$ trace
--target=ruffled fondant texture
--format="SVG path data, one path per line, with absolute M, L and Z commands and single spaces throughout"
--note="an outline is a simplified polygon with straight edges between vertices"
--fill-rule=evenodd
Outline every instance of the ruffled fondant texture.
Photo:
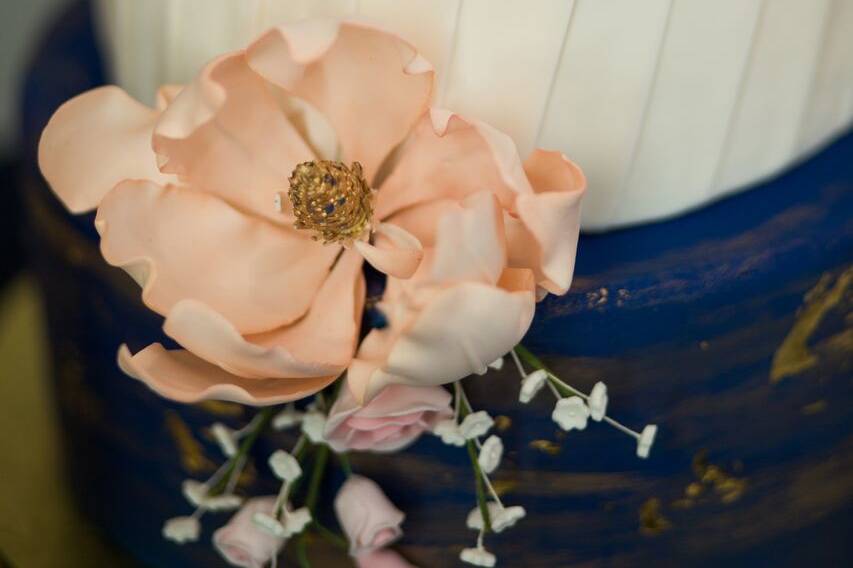
M 338 412 L 351 429 L 346 443 L 387 448 L 407 444 L 439 414 L 445 393 L 433 387 L 483 370 L 522 338 L 533 316 L 537 292 L 563 293 L 569 287 L 577 242 L 579 203 L 585 184 L 581 171 L 559 153 L 536 151 L 522 164 L 511 139 L 487 125 L 429 106 L 435 72 L 406 41 L 360 23 L 314 20 L 273 28 L 246 48 L 214 58 L 188 85 L 165 85 L 158 91 L 156 108 L 142 106 L 116 87 L 103 87 L 78 96 L 59 108 L 44 131 L 38 154 L 43 173 L 61 200 L 73 213 L 95 209 L 104 259 L 128 272 L 141 285 L 144 304 L 165 318 L 164 330 L 181 348 L 167 349 L 157 342 L 134 354 L 123 345 L 118 353 L 121 368 L 167 398 L 187 402 L 213 398 L 262 405 L 294 400 L 319 391 L 347 370 L 351 380 Z M 346 246 L 321 244 L 294 227 L 288 202 L 275 206 L 296 164 L 317 159 L 358 161 L 376 193 L 370 235 Z M 365 260 L 388 277 L 380 306 L 390 325 L 370 331 L 357 350 L 366 287 L 362 269 Z M 378 426 L 359 407 L 387 388 L 404 402 L 435 394 L 434 409 L 409 405 L 389 424 Z M 306 117 L 324 116 L 326 129 Z

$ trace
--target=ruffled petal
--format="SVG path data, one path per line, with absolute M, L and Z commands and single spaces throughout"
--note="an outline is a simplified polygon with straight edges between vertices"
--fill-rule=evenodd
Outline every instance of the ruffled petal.
M 348 371 L 348 384 L 358 401 L 370 400 L 390 384 L 404 384 L 422 386 L 448 383 L 472 374 L 484 372 L 488 364 L 506 353 L 520 341 L 531 324 L 535 307 L 535 285 L 532 272 L 526 269 L 506 269 L 495 287 L 473 281 L 461 283 L 431 294 L 422 308 L 411 312 L 405 321 L 393 321 L 388 328 L 372 330 L 365 339 Z
M 416 424 L 421 420 L 421 412 L 404 415 L 397 415 L 387 418 L 369 418 L 358 416 L 354 416 L 349 419 L 348 424 L 354 428 L 366 431 L 377 431 L 389 427 L 398 427 Z M 391 385 L 394 386 L 404 386 L 402 385 Z
M 549 292 L 563 295 L 570 287 L 574 269 L 580 226 L 580 203 L 586 188 L 586 180 L 580 168 L 558 152 L 535 150 L 523 165 L 536 193 L 519 195 L 516 201 L 517 218 L 507 217 L 507 230 L 509 245 L 510 266 L 532 268 L 536 274 L 538 284 Z
M 423 249 L 419 240 L 406 230 L 388 223 L 379 223 L 375 230 L 375 245 L 365 241 L 355 241 L 354 246 L 363 257 L 376 269 L 390 276 L 398 278 L 409 278 L 416 271 L 423 256 Z
M 459 201 L 452 199 L 437 199 L 406 208 L 386 218 L 388 222 L 400 227 L 417 238 L 425 249 L 434 247 L 437 227 L 436 219 L 441 218 L 446 212 L 458 210 Z
M 294 229 L 286 229 L 240 213 L 213 196 L 185 188 L 161 187 L 149 182 L 129 181 L 119 185 L 105 197 L 98 211 L 96 225 L 102 237 L 101 250 L 107 262 L 127 270 L 143 287 L 143 301 L 154 311 L 166 316 L 178 301 L 188 299 L 198 300 L 224 316 L 242 334 L 263 332 L 289 324 L 305 314 L 326 276 L 339 248 L 320 245 Z
M 143 382 L 150 388 L 165 398 L 184 403 L 193 403 L 205 400 L 222 400 L 257 406 L 278 404 L 303 398 L 317 392 L 335 380 L 336 376 L 324 377 L 269 379 L 249 379 L 235 376 L 217 366 L 207 362 L 184 350 L 166 350 L 160 343 L 155 343 L 133 355 L 125 344 L 120 347 L 118 355 L 118 365 L 128 375 Z
M 160 113 L 141 104 L 116 86 L 105 86 L 84 93 L 65 102 L 53 115 L 42 133 L 38 153 L 39 165 L 43 175 L 65 206 L 73 213 L 81 213 L 94 209 L 112 188 L 124 179 L 146 179 L 165 184 L 172 178 L 161 173 L 157 168 L 156 158 L 151 148 L 152 131 Z
M 431 65 L 409 44 L 394 35 L 356 23 L 316 20 L 281 25 L 262 36 L 246 50 L 249 65 L 261 76 L 290 94 L 303 99 L 326 116 L 336 131 L 345 162 L 359 161 L 364 168 L 366 179 L 371 180 L 392 149 L 403 140 L 428 107 L 434 72 Z
M 161 92 L 161 96 L 174 96 L 154 130 L 153 145 L 163 172 L 175 174 L 194 188 L 213 193 L 240 209 L 260 215 L 279 223 L 290 223 L 290 218 L 277 211 L 274 204 L 276 193 L 287 190 L 289 177 L 298 163 L 314 159 L 314 154 L 287 117 L 266 83 L 248 68 L 243 52 L 218 57 L 206 66 L 196 80 L 178 93 Z
M 506 265 L 507 256 L 503 222 L 503 214 L 493 193 L 483 191 L 467 198 L 460 207 L 446 212 L 434 223 L 438 226 L 434 258 L 431 267 L 431 277 L 435 282 L 446 283 L 462 281 L 472 281 L 493 284 L 498 280 Z
M 323 284 L 306 316 L 290 326 L 263 334 L 243 337 L 226 318 L 195 299 L 179 301 L 170 312 L 164 324 L 164 331 L 182 346 L 198 356 L 238 376 L 249 378 L 313 377 L 338 375 L 346 368 L 354 353 L 359 331 L 365 288 L 360 259 L 357 254 L 349 253 L 342 257 Z
M 162 112 L 169 106 L 183 89 L 185 85 L 175 84 L 164 84 L 159 87 L 156 94 L 156 108 Z
M 411 137 L 402 149 L 398 163 L 378 192 L 376 208 L 377 219 L 386 219 L 391 215 L 406 208 L 440 199 L 462 200 L 469 195 L 484 190 L 495 193 L 504 208 L 511 209 L 516 195 L 532 193 L 514 144 L 508 136 L 481 122 L 466 119 L 443 110 L 434 109 L 417 124 Z
M 440 412 L 448 409 L 452 398 L 447 390 L 439 388 L 414 388 L 401 385 L 391 385 L 382 391 L 379 396 L 372 400 L 370 405 L 363 408 L 358 415 L 364 418 L 379 418 L 389 416 L 405 416 L 415 413 L 431 411 Z

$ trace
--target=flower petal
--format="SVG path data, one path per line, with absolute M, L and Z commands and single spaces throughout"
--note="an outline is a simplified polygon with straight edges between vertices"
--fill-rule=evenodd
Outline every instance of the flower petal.
M 126 345 L 120 347 L 118 361 L 120 368 L 128 375 L 143 382 L 150 388 L 162 396 L 178 402 L 193 403 L 203 400 L 220 400 L 252 405 L 272 405 L 303 398 L 317 392 L 335 380 L 336 376 L 324 377 L 272 379 L 247 379 L 233 375 L 185 350 L 166 350 L 160 343 L 154 343 L 132 356 Z
M 198 356 L 238 376 L 249 378 L 297 378 L 339 375 L 346 368 L 354 353 L 360 326 L 365 287 L 360 256 L 351 252 L 343 255 L 321 287 L 307 315 L 290 326 L 262 334 L 243 337 L 226 318 L 197 300 L 182 300 L 172 308 L 164 324 L 164 331 L 182 346 Z
M 507 269 L 495 287 L 476 282 L 464 282 L 428 295 L 424 307 L 413 312 L 402 322 L 392 321 L 390 327 L 372 330 L 364 340 L 348 371 L 348 383 L 358 401 L 370 400 L 389 384 L 436 385 L 447 383 L 484 370 L 487 364 L 507 352 L 522 339 L 531 323 L 535 306 L 535 286 L 531 271 L 524 269 Z
M 518 219 L 509 218 L 507 222 L 510 266 L 531 268 L 537 273 L 537 283 L 551 293 L 563 294 L 569 289 L 573 275 L 580 225 L 580 202 L 586 188 L 586 180 L 580 168 L 558 152 L 535 150 L 523 165 L 536 193 L 518 195 L 516 202 Z
M 350 543 L 350 554 L 354 557 L 383 547 L 402 535 L 400 525 L 406 516 L 394 505 L 375 482 L 360 475 L 350 475 L 339 489 L 333 504 L 338 520 Z
M 365 241 L 355 241 L 354 246 L 363 257 L 375 268 L 384 273 L 397 278 L 409 278 L 415 273 L 423 256 L 423 249 L 419 240 L 406 230 L 388 223 L 379 223 L 374 232 L 377 236 L 375 246 Z
M 129 181 L 119 185 L 105 197 L 98 211 L 96 225 L 102 237 L 101 251 L 108 263 L 125 268 L 143 287 L 143 299 L 150 308 L 165 316 L 179 300 L 194 299 L 206 304 L 226 318 L 241 334 L 267 331 L 291 323 L 306 313 L 339 249 L 321 245 L 295 230 L 276 226 L 240 213 L 213 196 L 186 188 L 162 187 L 149 182 Z
M 532 193 L 514 144 L 508 136 L 481 122 L 466 119 L 443 110 L 433 109 L 416 126 L 411 137 L 403 147 L 398 163 L 378 192 L 376 208 L 376 218 L 385 219 L 396 212 L 412 206 L 449 198 L 459 202 L 472 193 L 488 190 L 496 194 L 504 208 L 510 209 L 517 194 Z
M 394 147 L 406 137 L 412 127 L 426 111 L 432 88 L 434 72 L 431 65 L 418 55 L 412 46 L 394 35 L 355 23 L 313 20 L 282 25 L 267 32 L 248 48 L 246 53 L 249 64 L 258 74 L 290 94 L 303 99 L 326 116 L 336 130 L 345 162 L 360 161 L 370 182 L 382 163 Z
M 498 280 L 506 265 L 507 256 L 503 222 L 503 214 L 495 197 L 491 192 L 483 191 L 468 197 L 459 208 L 445 212 L 437 222 L 435 254 L 431 267 L 431 277 L 437 282 L 445 283 L 463 281 L 472 281 L 493 284 Z
M 278 212 L 274 205 L 276 193 L 287 189 L 289 176 L 298 163 L 314 159 L 314 154 L 287 117 L 264 81 L 249 69 L 242 52 L 220 56 L 206 66 L 195 81 L 178 93 L 164 112 L 154 131 L 153 145 L 163 172 L 176 174 L 190 186 L 215 194 L 240 209 L 260 215 L 279 223 L 289 222 L 289 217 Z
M 415 413 L 431 411 L 441 412 L 448 408 L 452 398 L 449 392 L 443 388 L 413 387 L 402 385 L 390 385 L 359 412 L 359 416 L 366 419 L 396 416 L 405 416 Z
M 441 218 L 446 212 L 458 210 L 460 201 L 452 199 L 437 199 L 403 209 L 387 218 L 387 222 L 391 223 L 402 228 L 419 240 L 423 248 L 430 248 L 435 246 L 437 224 L 436 220 Z
M 151 135 L 160 112 L 142 105 L 116 86 L 106 86 L 89 91 L 67 101 L 54 113 L 44 130 L 39 143 L 39 166 L 45 178 L 66 207 L 73 213 L 82 213 L 97 207 L 103 197 L 117 184 L 126 179 L 146 179 L 165 184 L 170 178 L 157 169 L 156 157 L 151 149 Z
M 156 94 L 156 108 L 162 112 L 169 106 L 183 89 L 185 85 L 177 84 L 164 84 L 159 87 Z

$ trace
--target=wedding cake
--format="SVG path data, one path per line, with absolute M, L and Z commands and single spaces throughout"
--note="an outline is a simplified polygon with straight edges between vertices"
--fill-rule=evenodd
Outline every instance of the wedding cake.
M 536 147 L 562 150 L 583 167 L 592 189 L 584 200 L 583 227 L 597 231 L 670 217 L 766 179 L 811 154 L 847 129 L 853 119 L 853 71 L 848 53 L 853 52 L 853 7 L 848 1 L 728 0 L 705 2 L 670 0 L 573 0 L 414 0 L 403 2 L 391 0 L 154 0 L 143 2 L 98 0 L 99 19 L 116 81 L 141 101 L 152 102 L 158 85 L 189 82 L 204 62 L 224 51 L 238 48 L 270 26 L 309 17 L 357 18 L 393 30 L 411 41 L 437 69 L 436 104 L 486 121 L 512 135 L 523 156 Z
M 853 310 L 853 3 L 837 1 L 97 0 L 72 6 L 46 33 L 29 73 L 22 105 L 22 136 L 29 158 L 26 200 L 34 267 L 44 294 L 70 481 L 78 492 L 81 509 L 139 561 L 152 566 L 216 566 L 225 564 L 209 545 L 169 543 L 190 540 L 198 525 L 176 515 L 202 500 L 187 481 L 215 474 L 220 446 L 227 455 L 229 435 L 254 425 L 243 391 L 228 390 L 224 397 L 188 395 L 147 375 L 140 357 L 158 337 L 167 350 L 182 342 L 144 305 L 136 281 L 146 283 L 152 274 L 132 269 L 130 277 L 114 265 L 116 242 L 101 210 L 72 217 L 62 205 L 75 209 L 56 181 L 54 162 L 40 165 L 62 201 L 52 195 L 37 167 L 38 144 L 49 119 L 66 100 L 101 85 L 115 82 L 153 109 L 138 110 L 139 123 L 175 103 L 179 87 L 157 90 L 160 85 L 189 85 L 206 62 L 227 51 L 243 48 L 270 26 L 316 16 L 353 18 L 404 37 L 434 64 L 436 105 L 492 124 L 509 135 L 525 161 L 526 172 L 502 172 L 498 178 L 538 182 L 552 172 L 553 153 L 530 153 L 539 146 L 564 152 L 584 170 L 559 162 L 568 194 L 583 194 L 583 175 L 588 183 L 571 289 L 558 272 L 538 265 L 529 293 L 536 294 L 535 317 L 521 349 L 525 385 L 539 377 L 542 394 L 520 392 L 518 372 L 508 357 L 455 391 L 456 417 L 447 419 L 443 399 L 419 409 L 417 429 L 432 430 L 404 453 L 376 456 L 354 451 L 313 493 L 318 523 L 334 524 L 332 510 L 352 541 L 350 522 L 328 495 L 353 470 L 376 481 L 406 517 L 398 550 L 418 566 L 456 566 L 463 545 L 479 531 L 478 547 L 463 549 L 461 559 L 470 563 L 494 562 L 482 547 L 487 515 L 472 509 L 475 480 L 463 448 L 452 447 L 473 407 L 488 409 L 504 446 L 503 464 L 488 486 L 528 514 L 507 534 L 488 536 L 501 566 L 846 565 L 851 560 L 845 540 L 853 515 L 848 473 L 851 471 L 850 311 Z M 341 236 L 320 221 L 344 208 L 359 230 L 370 220 L 369 188 L 362 187 L 361 164 L 305 162 L 293 170 L 289 193 L 298 229 L 312 228 L 330 242 Z M 277 452 L 284 438 L 289 444 L 296 434 L 258 436 L 255 447 L 263 457 L 246 461 L 233 479 L 237 489 L 275 494 L 294 473 L 289 460 Z M 407 274 L 414 246 L 402 247 L 391 263 L 367 241 L 341 251 L 341 260 L 357 249 L 372 266 L 366 272 L 365 328 L 382 329 L 394 313 L 375 287 L 380 272 Z M 297 66 L 265 65 L 277 35 L 261 35 L 255 67 L 282 84 L 304 78 Z M 203 235 L 173 224 L 174 237 L 163 249 L 216 251 L 216 231 Z M 515 307 L 522 285 L 506 275 L 487 282 L 516 292 L 491 309 L 495 321 L 533 316 Z M 466 258 L 496 228 L 486 222 L 463 230 L 456 251 L 435 264 Z M 336 201 L 316 212 L 300 201 L 300 186 L 320 178 Z M 346 551 L 333 556 L 323 541 L 307 539 L 315 567 L 343 565 Z M 109 165 L 122 164 L 99 134 L 100 123 L 72 131 L 102 151 Z M 204 111 L 170 123 L 160 149 L 183 136 L 180 130 L 205 124 Z M 437 132 L 468 131 L 457 115 L 435 111 L 429 116 Z M 583 402 L 560 391 L 562 383 L 547 383 L 559 400 L 556 408 L 543 385 L 549 372 L 586 394 Z M 627 439 L 601 424 L 604 403 L 629 426 Z M 452 340 L 431 360 L 435 373 L 451 364 L 460 347 Z M 504 196 L 464 201 L 465 212 L 505 207 Z M 213 534 L 221 554 L 233 564 L 254 565 L 222 544 L 224 528 Z M 279 360 L 252 350 L 240 365 L 271 365 Z M 204 283 L 216 264 L 181 266 Z M 420 58 L 405 59 L 411 77 L 430 71 Z M 393 505 L 386 533 L 398 539 L 401 519 Z M 280 194 L 261 214 L 275 220 L 284 205 Z M 201 527 L 207 539 L 223 518 L 205 515 Z M 187 228 L 214 207 L 188 208 Z M 165 221 L 152 217 L 131 229 L 139 235 Z M 321 41 L 296 52 L 296 60 L 329 47 Z M 303 405 L 286 410 L 302 420 L 317 409 Z M 526 217 L 522 206 L 503 216 L 507 224 Z M 539 209 L 540 229 L 560 232 Z M 657 424 L 658 439 L 650 455 L 649 426 Z M 224 215 L 223 235 L 241 222 Z M 192 101 L 220 101 L 214 89 Z M 335 450 L 334 428 L 325 428 L 326 442 Z M 484 325 L 474 339 L 500 334 Z M 486 470 L 485 441 L 475 462 Z M 246 326 L 272 315 L 258 309 Z M 356 413 L 348 390 L 338 400 Z M 255 203 L 243 202 L 235 210 L 243 216 Z M 472 340 L 475 367 L 482 344 Z M 320 350 L 335 351 L 336 335 Z

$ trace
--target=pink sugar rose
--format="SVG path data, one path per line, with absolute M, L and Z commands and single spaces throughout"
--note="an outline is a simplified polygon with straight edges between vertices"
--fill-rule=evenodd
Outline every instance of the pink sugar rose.
M 362 24 L 311 20 L 272 28 L 246 48 L 215 58 L 190 85 L 162 87 L 155 108 L 147 108 L 113 85 L 95 89 L 66 102 L 55 113 L 42 134 L 39 150 L 40 170 L 68 210 L 79 213 L 97 209 L 96 224 L 105 261 L 126 270 L 141 285 L 144 304 L 165 318 L 164 330 L 181 348 L 167 349 L 157 342 L 134 354 L 124 345 L 119 349 L 120 368 L 162 395 L 184 403 L 213 398 L 257 405 L 276 404 L 314 394 L 348 370 L 352 395 L 363 403 L 391 384 L 427 386 L 448 383 L 480 370 L 513 347 L 527 331 L 540 293 L 563 294 L 570 286 L 579 228 L 579 204 L 586 185 L 582 172 L 560 153 L 537 150 L 522 164 L 511 138 L 484 124 L 430 106 L 435 71 L 410 45 L 397 37 Z M 381 305 L 390 324 L 357 346 L 365 297 L 364 259 L 388 276 Z
M 452 397 L 448 391 L 441 387 L 417 387 L 395 384 L 384 388 L 381 393 L 363 406 L 359 406 L 349 389 L 344 388 L 331 409 L 326 423 L 325 440 L 335 451 L 366 450 L 381 452 L 397 451 L 411 444 L 425 431 L 431 431 L 437 422 L 452 417 L 453 412 L 450 406 Z
M 285 540 L 274 536 L 253 524 L 252 518 L 255 513 L 272 514 L 276 499 L 274 495 L 248 500 L 226 525 L 218 529 L 213 536 L 213 543 L 222 556 L 232 565 L 247 568 L 263 568 L 272 558 L 278 554 L 284 544 Z
M 351 475 L 341 487 L 334 501 L 334 508 L 340 524 L 348 538 L 350 543 L 350 554 L 356 558 L 387 546 L 403 535 L 400 526 L 406 516 L 393 505 L 377 484 L 368 478 L 358 475 Z

